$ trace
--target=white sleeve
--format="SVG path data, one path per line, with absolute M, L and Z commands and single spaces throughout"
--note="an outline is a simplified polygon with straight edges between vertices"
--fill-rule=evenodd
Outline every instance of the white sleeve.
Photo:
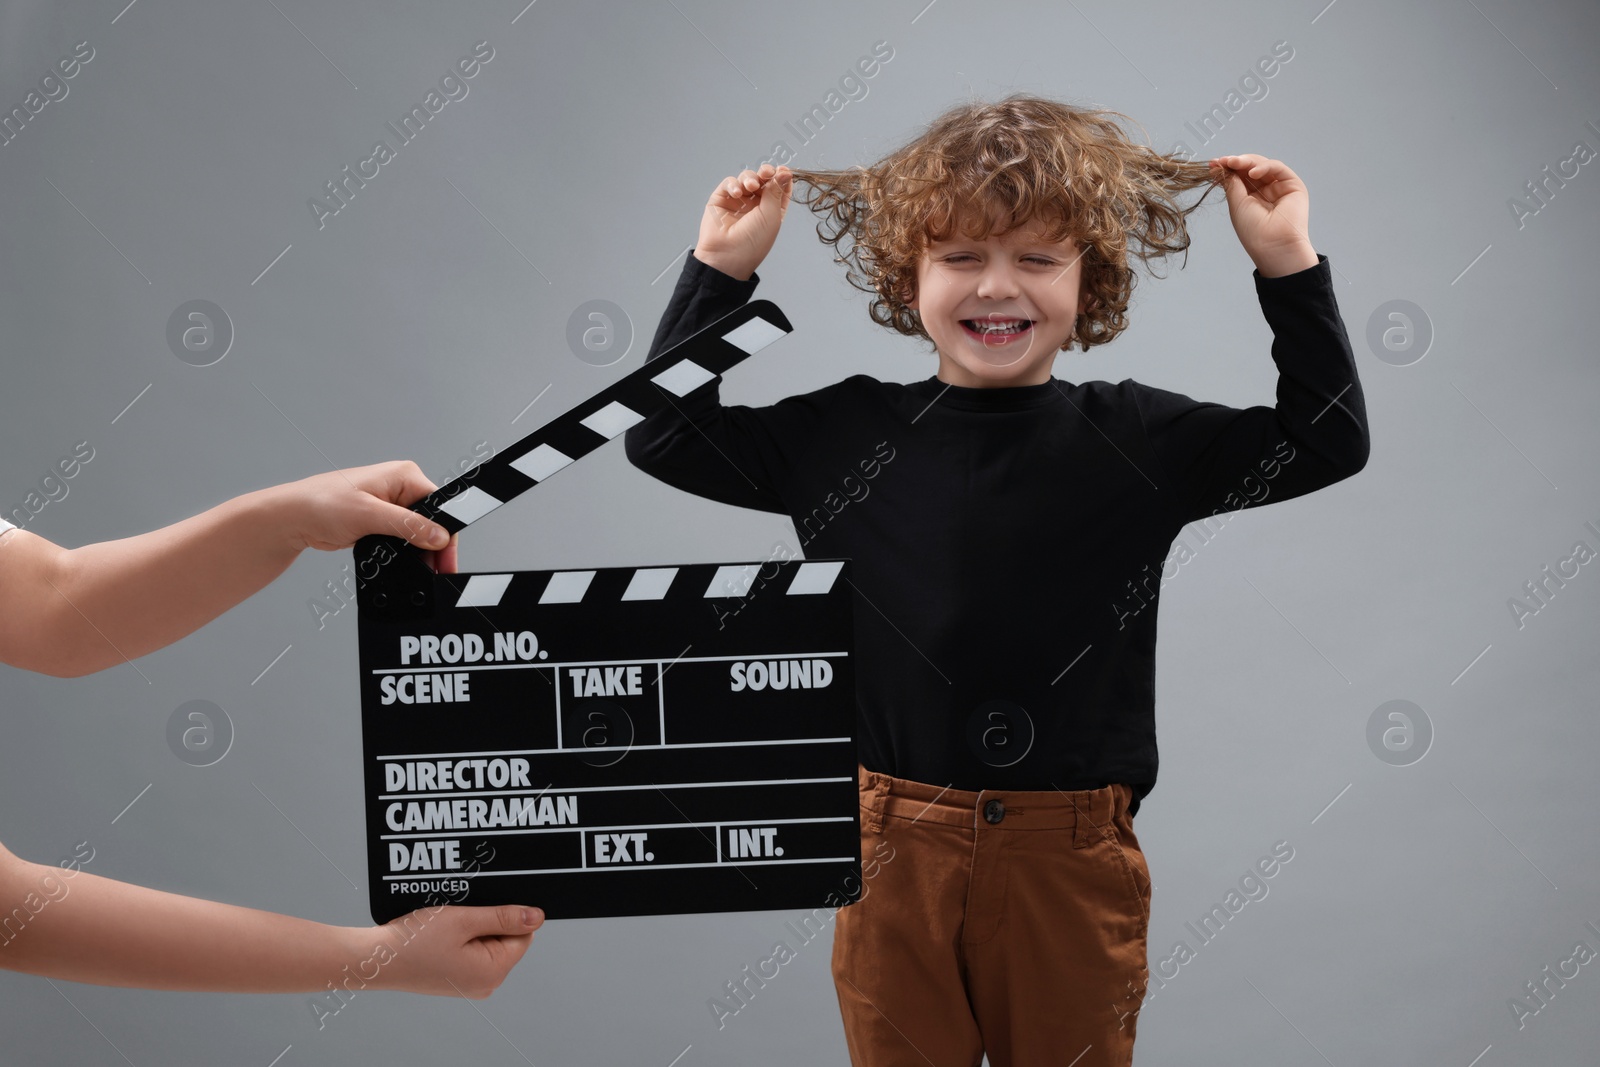
M 0 517 L 0 533 L 2 533 L 6 530 L 14 528 L 14 524 L 11 523 Z

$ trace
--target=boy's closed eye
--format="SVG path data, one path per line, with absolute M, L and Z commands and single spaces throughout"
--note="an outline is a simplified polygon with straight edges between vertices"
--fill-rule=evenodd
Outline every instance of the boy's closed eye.
M 953 263 L 975 259 L 969 253 L 957 253 L 943 258 L 942 262 Z M 1054 261 L 1042 256 L 1029 256 L 1024 258 L 1024 262 L 1033 262 L 1045 266 L 1055 266 Z

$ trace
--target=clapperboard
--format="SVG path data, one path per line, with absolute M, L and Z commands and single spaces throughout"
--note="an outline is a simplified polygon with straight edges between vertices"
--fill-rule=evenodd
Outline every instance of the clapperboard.
M 427 904 L 527 903 L 556 918 L 814 907 L 856 898 L 860 879 L 852 603 L 847 560 L 803 560 L 438 575 L 399 537 L 368 537 L 355 546 L 369 882 L 373 918 L 382 923 Z M 455 532 L 525 492 L 792 330 L 782 311 L 768 301 L 752 301 L 415 504 L 412 510 Z

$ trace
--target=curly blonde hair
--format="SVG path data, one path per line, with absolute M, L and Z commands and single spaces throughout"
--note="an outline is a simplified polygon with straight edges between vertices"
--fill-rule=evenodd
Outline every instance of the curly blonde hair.
M 1061 350 L 1080 344 L 1083 351 L 1112 340 L 1127 326 L 1126 312 L 1137 277 L 1129 265 L 1129 252 L 1145 263 L 1189 248 L 1185 219 L 1220 182 L 1205 162 L 1195 162 L 1131 141 L 1112 117 L 1132 120 L 1120 112 L 1079 107 L 1030 95 L 1014 94 L 996 103 L 971 102 L 945 111 L 919 137 L 868 167 L 821 171 L 794 169 L 795 199 L 823 218 L 817 227 L 818 238 L 835 247 L 835 261 L 848 266 L 847 279 L 855 287 L 876 295 L 868 311 L 876 323 L 932 342 L 918 313 L 904 303 L 916 292 L 917 264 L 928 242 L 950 240 L 958 223 L 973 239 L 986 239 L 997 217 L 1010 223 L 1002 233 L 1041 221 L 1051 242 L 1073 237 L 1081 253 L 1080 300 L 1072 334 Z M 1176 194 L 1208 186 L 1198 201 L 1184 208 L 1175 201 Z

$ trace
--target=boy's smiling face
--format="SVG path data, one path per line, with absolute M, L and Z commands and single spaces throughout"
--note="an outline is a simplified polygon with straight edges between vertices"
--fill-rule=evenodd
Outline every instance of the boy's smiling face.
M 927 245 L 917 265 L 917 293 L 906 305 L 920 313 L 922 324 L 938 348 L 940 381 L 971 388 L 1035 385 L 1049 381 L 1055 356 L 1070 336 L 1078 309 L 1081 252 L 1073 238 L 1048 243 L 1043 224 L 1036 220 L 999 237 L 999 225 L 982 241 L 967 236 L 959 226 L 949 239 Z M 1003 332 L 986 332 L 981 323 L 1009 323 L 1014 327 Z

